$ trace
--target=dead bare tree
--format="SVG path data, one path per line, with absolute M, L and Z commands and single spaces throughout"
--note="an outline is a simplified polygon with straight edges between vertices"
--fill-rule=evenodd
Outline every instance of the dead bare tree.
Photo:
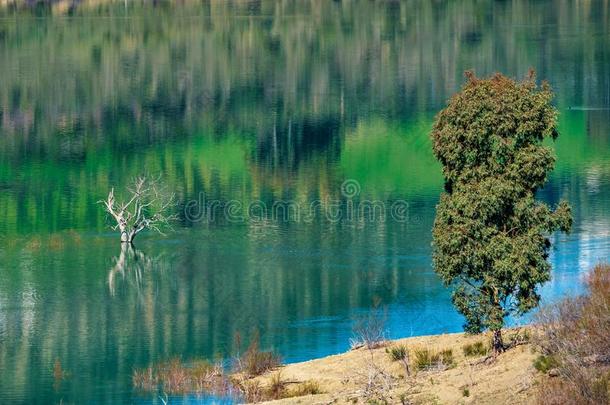
M 350 339 L 350 346 L 352 350 L 357 349 L 364 346 L 368 349 L 374 349 L 383 346 L 387 340 L 386 336 L 387 332 L 386 326 L 387 312 L 385 308 L 383 309 L 379 307 L 379 303 L 374 303 L 371 311 L 367 314 L 356 319 L 353 329 L 354 337 Z
M 128 199 L 118 202 L 115 196 L 114 188 L 111 189 L 106 200 L 100 201 L 107 213 L 111 215 L 116 223 L 112 228 L 120 232 L 121 242 L 132 244 L 135 237 L 145 229 L 152 229 L 163 235 L 163 228 L 171 228 L 171 222 L 178 218 L 172 211 L 176 204 L 175 194 L 167 191 L 160 182 L 158 178 L 153 179 L 141 176 L 136 178 L 127 188 Z

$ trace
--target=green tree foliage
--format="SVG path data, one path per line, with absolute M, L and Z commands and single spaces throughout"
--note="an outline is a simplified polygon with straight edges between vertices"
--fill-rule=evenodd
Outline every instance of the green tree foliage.
M 443 166 L 445 189 L 438 205 L 433 231 L 433 262 L 436 272 L 446 284 L 454 288 L 453 303 L 466 319 L 465 330 L 476 333 L 488 328 L 494 332 L 494 351 L 503 350 L 501 331 L 505 317 L 512 313 L 522 314 L 537 306 L 541 298 L 535 288 L 550 279 L 550 265 L 547 260 L 551 244 L 548 235 L 557 230 L 568 232 L 572 223 L 570 207 L 564 200 L 554 209 L 535 199 L 535 192 L 546 183 L 548 173 L 553 169 L 555 160 L 552 149 L 542 144 L 546 137 L 554 139 L 558 136 L 556 128 L 557 112 L 551 104 L 553 94 L 547 82 L 537 87 L 533 71 L 525 80 L 518 82 L 497 73 L 488 79 L 479 79 L 467 71 L 468 81 L 459 93 L 452 97 L 447 107 L 437 115 L 431 134 L 434 154 Z

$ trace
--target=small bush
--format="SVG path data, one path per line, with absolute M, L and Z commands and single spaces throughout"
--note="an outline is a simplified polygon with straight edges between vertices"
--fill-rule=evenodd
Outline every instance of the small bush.
M 427 349 L 419 349 L 414 352 L 415 357 L 414 362 L 415 360 L 415 368 L 419 370 L 424 370 L 429 368 L 435 364 L 434 355 Z
M 409 351 L 406 345 L 396 345 L 386 349 L 386 350 L 391 360 L 395 362 L 397 361 L 401 362 L 407 376 L 411 376 Z
M 244 364 L 245 364 L 245 371 L 251 376 L 257 376 L 262 374 L 279 366 L 281 362 L 278 356 L 271 352 L 253 352 L 247 353 Z
M 537 370 L 541 372 L 546 373 L 552 369 L 559 367 L 559 363 L 554 356 L 539 355 L 534 361 L 533 365 Z
M 414 367 L 419 370 L 441 369 L 451 367 L 454 363 L 453 354 L 451 349 L 443 350 L 439 352 L 433 352 L 425 348 L 415 350 L 414 355 Z
M 482 341 L 477 341 L 477 342 L 469 344 L 462 346 L 463 353 L 466 357 L 485 356 L 489 354 L 490 350 L 490 345 L 486 344 Z
M 248 403 L 255 403 L 263 401 L 265 398 L 264 391 L 259 381 L 255 380 L 246 380 L 238 387 L 242 395 L 244 400 Z
M 273 352 L 267 351 L 261 351 L 259 348 L 259 336 L 256 332 L 250 344 L 250 345 L 240 360 L 240 364 L 243 369 L 242 371 L 252 377 L 260 375 L 268 371 L 278 367 L 281 363 L 281 358 Z
M 282 379 L 281 372 L 276 372 L 271 378 L 270 383 L 268 388 L 267 397 L 274 400 L 284 398 L 286 391 L 286 383 Z
M 470 396 L 470 392 L 468 387 L 463 387 L 462 389 L 462 393 L 463 397 L 468 397 Z
M 387 349 L 387 352 L 391 360 L 392 361 L 397 362 L 395 361 L 400 361 L 405 359 L 408 358 L 408 350 L 406 346 L 404 345 L 396 345 Z
M 428 368 L 432 365 L 432 355 L 428 349 L 416 349 L 414 353 L 414 365 L 416 369 L 420 370 L 424 370 Z

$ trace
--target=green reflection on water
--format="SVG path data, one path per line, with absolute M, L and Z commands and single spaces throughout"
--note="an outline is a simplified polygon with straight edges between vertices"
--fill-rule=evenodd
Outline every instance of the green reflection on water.
M 431 153 L 431 144 L 429 136 L 432 120 L 426 117 L 409 123 L 389 125 L 380 119 L 369 122 L 361 122 L 352 132 L 346 136 L 346 143 L 339 163 L 346 178 L 358 179 L 365 195 L 375 198 L 386 198 L 392 194 L 407 197 L 416 195 L 436 196 L 442 187 L 442 178 L 441 169 Z

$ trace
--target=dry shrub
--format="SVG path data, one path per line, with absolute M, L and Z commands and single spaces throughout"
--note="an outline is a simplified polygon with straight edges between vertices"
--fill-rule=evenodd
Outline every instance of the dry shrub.
M 557 366 L 553 372 L 559 376 L 555 378 L 545 378 L 540 385 L 539 403 L 601 404 L 610 402 L 610 267 L 606 265 L 597 265 L 587 279 L 588 294 L 582 297 L 566 299 L 541 311 L 539 315 L 541 335 L 536 342 L 544 357 L 552 357 Z
M 259 345 L 259 334 L 255 332 L 249 346 L 245 353 L 238 361 L 238 368 L 249 376 L 252 377 L 260 375 L 270 370 L 277 368 L 281 363 L 281 357 L 270 351 L 261 351 Z
M 259 381 L 255 380 L 246 380 L 238 385 L 238 388 L 242 395 L 245 402 L 250 403 L 255 403 L 260 402 L 265 400 L 265 393 L 263 388 Z
M 272 376 L 268 386 L 262 387 L 261 382 L 251 379 L 279 366 L 281 362 L 279 357 L 272 352 L 264 352 L 259 349 L 259 333 L 254 333 L 249 346 L 242 356 L 237 356 L 234 373 L 226 374 L 222 365 L 213 365 L 206 361 L 195 361 L 188 363 L 183 363 L 180 359 L 175 358 L 141 369 L 134 370 L 132 377 L 133 386 L 137 389 L 149 392 L 155 392 L 159 391 L 169 394 L 204 393 L 222 396 L 235 396 L 250 402 L 256 402 L 293 396 L 292 392 L 288 392 L 279 372 Z M 312 389 L 312 386 L 302 388 L 303 390 Z
M 370 360 L 365 366 L 364 369 L 357 371 L 356 384 L 361 387 L 357 394 L 364 399 L 366 403 L 373 403 L 386 404 L 392 401 L 391 392 L 395 385 L 395 378 L 381 366 L 375 362 L 372 356 Z
M 225 387 L 222 369 L 220 366 L 216 366 L 204 361 L 197 361 L 189 365 L 185 364 L 178 358 L 174 358 L 169 360 L 147 368 L 134 370 L 132 377 L 133 386 L 140 390 L 152 392 L 160 390 L 169 394 L 177 394 L 191 392 L 218 392 L 224 390 L 220 388 Z
M 370 312 L 365 315 L 358 317 L 355 321 L 353 329 L 353 338 L 350 339 L 350 345 L 351 349 L 357 349 L 361 347 L 365 347 L 370 350 L 383 346 L 387 340 L 386 336 L 387 332 L 386 327 L 387 313 L 386 309 L 381 307 L 381 302 L 377 299 L 376 299 Z
M 149 392 L 156 391 L 158 387 L 159 383 L 158 378 L 154 371 L 153 372 L 153 367 L 148 367 L 144 369 L 137 369 L 133 371 L 132 378 L 132 382 L 134 387 L 141 390 Z
M 356 395 L 351 400 L 356 400 L 361 397 L 367 403 L 377 403 L 382 404 L 392 402 L 391 391 L 395 385 L 395 379 L 390 372 L 387 372 L 381 364 L 376 360 L 374 348 L 379 346 L 369 345 L 365 345 L 368 351 L 368 355 L 361 367 L 355 368 L 355 372 L 354 381 L 359 388 L 354 394 Z
M 186 392 L 190 390 L 192 386 L 190 380 L 190 371 L 183 365 L 179 359 L 173 359 L 167 362 L 159 364 L 157 370 L 158 378 L 162 383 L 164 391 L 168 393 L 177 393 Z
M 546 377 L 539 386 L 537 396 L 537 402 L 542 405 L 564 405 L 569 404 L 573 405 L 580 404 L 587 404 L 589 403 L 581 394 L 575 385 L 558 378 L 550 378 Z
M 282 380 L 281 372 L 278 372 L 271 376 L 271 377 L 268 389 L 268 394 L 267 396 L 271 399 L 280 399 L 285 397 L 286 391 L 286 382 Z

